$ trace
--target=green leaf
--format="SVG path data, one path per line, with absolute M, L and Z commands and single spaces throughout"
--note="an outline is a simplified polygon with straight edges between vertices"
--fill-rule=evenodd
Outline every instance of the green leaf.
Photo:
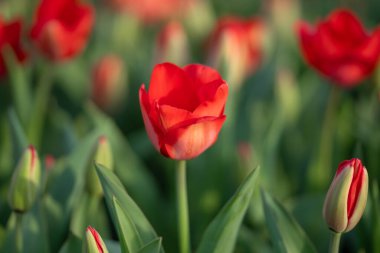
M 142 245 L 142 240 L 140 235 L 135 225 L 128 215 L 122 209 L 118 200 L 114 196 L 113 201 L 113 205 L 117 221 L 116 226 L 121 244 L 123 252 L 129 252 L 133 253 L 138 251 Z
M 261 193 L 264 206 L 264 210 L 269 231 L 272 237 L 272 241 L 275 245 L 277 252 L 296 253 L 315 253 L 316 251 L 314 246 L 303 230 L 293 217 L 292 215 L 287 212 L 285 208 L 268 194 L 263 191 Z
M 162 243 L 162 238 L 160 237 L 158 238 L 157 238 L 151 242 L 143 246 L 138 252 L 139 253 L 159 253 L 161 251 Z
M 60 253 L 82 252 L 82 242 L 81 238 L 71 233 L 70 234 L 68 238 L 63 245 L 59 252 Z
M 146 244 L 157 238 L 157 235 L 153 228 L 143 213 L 137 205 L 133 200 L 127 193 L 119 180 L 113 172 L 103 167 L 102 165 L 96 164 L 96 168 L 105 196 L 106 202 L 108 207 L 111 212 L 111 216 L 114 224 L 118 224 L 118 218 L 116 212 L 112 212 L 114 205 L 114 199 L 115 197 L 120 205 L 120 208 L 124 214 L 128 215 L 129 222 L 132 222 L 141 237 L 142 244 Z M 161 248 L 160 252 L 164 252 Z M 124 218 L 124 223 L 126 220 Z M 133 231 L 133 229 L 129 228 Z
M 249 204 L 255 186 L 259 168 L 256 168 L 250 173 L 234 195 L 218 214 L 207 228 L 197 251 L 199 253 L 228 253 L 233 252 L 233 250 L 240 226 Z
M 110 253 L 120 253 L 122 252 L 120 247 L 119 242 L 111 240 L 104 239 L 104 242 L 109 252 Z

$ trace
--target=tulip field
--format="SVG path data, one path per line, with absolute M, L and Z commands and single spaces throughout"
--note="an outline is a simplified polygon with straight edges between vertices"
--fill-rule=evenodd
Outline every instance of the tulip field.
M 375 253 L 380 251 L 380 2 L 373 0 L 359 1 L 239 0 L 13 0 L 0 2 L 0 253 L 272 253 Z

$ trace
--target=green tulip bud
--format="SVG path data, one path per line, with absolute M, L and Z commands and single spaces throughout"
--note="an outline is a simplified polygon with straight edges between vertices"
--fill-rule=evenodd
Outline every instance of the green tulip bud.
M 86 240 L 84 253 L 108 253 L 108 251 L 101 237 L 95 229 L 90 226 L 86 228 Z
M 41 172 L 40 163 L 37 152 L 33 146 L 29 146 L 24 152 L 13 174 L 8 197 L 9 203 L 13 211 L 21 213 L 28 211 L 33 205 L 36 199 L 40 186 L 41 176 Z
M 113 159 L 111 147 L 107 137 L 105 136 L 101 136 L 98 140 L 95 150 L 94 154 L 93 159 L 94 162 L 102 165 L 107 168 L 111 170 L 113 170 Z M 95 195 L 102 196 L 103 194 L 102 188 L 96 172 L 92 161 L 91 164 L 91 168 L 89 169 L 88 178 L 87 185 L 88 183 L 88 188 L 90 193 Z
M 367 199 L 368 187 L 368 176 L 366 168 L 364 167 L 359 159 L 354 158 L 354 159 L 344 161 L 339 166 L 335 176 L 327 194 L 324 204 L 323 211 L 323 215 L 330 229 L 338 233 L 347 232 L 353 229 L 359 221 L 365 209 Z

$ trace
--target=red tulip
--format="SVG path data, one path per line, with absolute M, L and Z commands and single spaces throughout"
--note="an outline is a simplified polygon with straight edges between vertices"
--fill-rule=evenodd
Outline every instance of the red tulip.
M 252 73 L 257 69 L 262 58 L 264 34 L 264 25 L 262 21 L 256 18 L 245 20 L 235 17 L 227 17 L 219 20 L 209 39 L 209 58 L 212 65 L 215 66 L 226 65 L 227 67 L 226 71 L 230 82 L 233 81 L 237 85 L 242 82 L 245 76 Z
M 185 160 L 193 158 L 199 155 L 208 148 L 215 142 L 225 120 L 224 109 L 228 93 L 228 88 L 227 84 L 213 68 L 197 64 L 193 64 L 180 68 L 170 63 L 157 64 L 153 71 L 150 82 L 149 91 L 147 92 L 144 85 L 141 86 L 139 94 L 140 100 L 140 105 L 145 126 L 149 137 L 156 149 L 169 158 L 180 160 Z
M 109 54 L 103 57 L 97 62 L 93 70 L 92 81 L 92 97 L 95 103 L 102 109 L 111 111 L 118 108 L 123 101 L 125 97 L 126 89 L 126 73 L 124 63 L 121 58 L 116 55 Z
M 85 46 L 91 31 L 94 21 L 94 12 L 92 6 L 81 4 L 76 0 L 42 0 L 37 11 L 34 24 L 31 31 L 31 37 L 38 49 L 48 58 L 53 61 L 62 61 L 72 58 L 82 52 Z
M 26 58 L 26 52 L 22 49 L 21 44 L 21 36 L 22 24 L 21 20 L 17 20 L 7 23 L 0 18 L 0 50 L 2 54 L 4 49 L 8 47 L 13 50 L 15 56 L 19 62 L 23 62 Z M 7 70 L 3 55 L 1 55 L 0 58 L 0 76 L 4 76 L 6 74 Z
M 366 168 L 364 167 L 359 159 L 354 158 L 354 159 L 343 161 L 338 168 L 335 176 L 327 194 L 324 204 L 323 211 L 323 215 L 330 229 L 338 233 L 347 232 L 353 229 L 359 221 L 365 209 L 367 199 L 368 187 L 368 176 Z
M 301 49 L 304 57 L 306 61 L 323 75 L 330 79 L 337 84 L 342 86 L 349 87 L 357 85 L 374 71 L 380 54 L 380 27 L 370 33 L 362 25 L 356 16 L 348 10 L 337 10 L 330 15 L 327 19 L 320 22 L 314 27 L 304 22 L 300 23 L 298 31 Z
M 181 65 L 187 63 L 189 58 L 188 53 L 189 52 L 188 47 L 188 42 L 187 37 L 182 25 L 178 22 L 172 21 L 165 25 L 158 35 L 156 40 L 155 57 L 155 62 L 158 63 L 169 61 Z
M 125 11 L 130 13 L 140 20 L 146 23 L 153 23 L 170 18 L 176 16 L 182 15 L 187 8 L 191 0 L 159 0 L 161 1 L 153 0 L 108 0 L 111 6 L 117 11 Z

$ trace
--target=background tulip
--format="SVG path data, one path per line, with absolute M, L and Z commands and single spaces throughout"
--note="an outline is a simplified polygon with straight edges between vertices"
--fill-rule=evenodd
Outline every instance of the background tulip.
M 108 250 L 105 245 L 101 237 L 95 229 L 90 226 L 86 229 L 86 237 L 85 248 L 84 252 L 87 253 L 108 253 Z
M 359 159 L 354 158 L 354 159 L 344 161 L 339 166 L 335 176 L 327 194 L 324 204 L 323 211 L 323 215 L 330 229 L 338 233 L 347 232 L 353 229 L 359 221 L 365 209 L 367 199 L 368 185 L 368 176 L 366 168 L 364 167 Z
M 223 114 L 228 92 L 228 87 L 216 71 L 206 66 L 194 64 L 186 66 L 182 69 L 170 63 L 164 63 L 155 66 L 152 74 L 148 93 L 143 84 L 140 89 L 140 105 L 145 125 L 148 135 L 156 149 L 164 155 L 173 159 L 184 160 L 190 159 L 199 155 L 214 143 L 226 117 Z
M 94 12 L 91 6 L 79 3 L 77 0 L 41 0 L 40 4 L 36 13 L 34 23 L 31 32 L 31 38 L 36 46 L 42 54 L 51 60 L 56 61 L 61 61 L 69 59 L 81 53 L 85 47 L 94 22 Z
M 233 84 L 234 87 L 240 85 L 244 78 L 248 75 L 255 72 L 259 65 L 262 59 L 264 36 L 264 22 L 258 18 L 253 18 L 245 20 L 237 17 L 224 17 L 218 21 L 208 40 L 209 54 L 209 61 L 213 67 L 222 67 L 224 72 L 226 71 L 228 81 Z
M 20 62 L 23 62 L 26 58 L 26 53 L 21 45 L 21 36 L 22 24 L 21 20 L 16 20 L 9 22 L 5 22 L 0 16 L 0 49 L 1 53 L 0 58 L 0 76 L 4 76 L 6 74 L 7 70 L 4 58 L 4 50 L 11 49 L 15 55 L 16 59 Z
M 374 71 L 380 55 L 380 27 L 372 32 L 367 32 L 356 16 L 349 10 L 342 9 L 332 12 L 329 17 L 313 26 L 303 22 L 299 23 L 298 33 L 302 54 L 308 63 L 322 74 L 337 84 L 346 87 L 351 87 L 357 85 Z

